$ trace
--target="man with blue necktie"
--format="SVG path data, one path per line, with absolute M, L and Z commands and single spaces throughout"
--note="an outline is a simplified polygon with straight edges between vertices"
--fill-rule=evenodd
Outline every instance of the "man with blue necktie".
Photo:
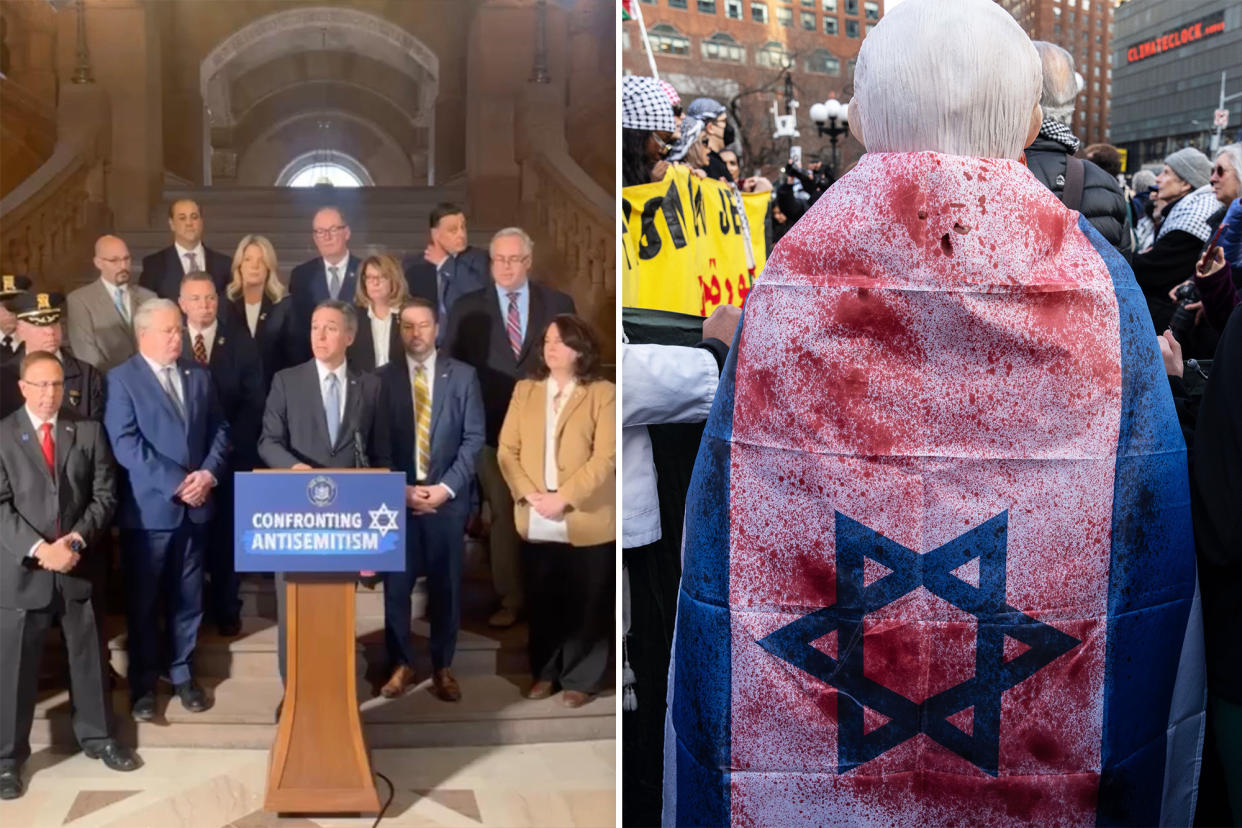
M 97 239 L 93 262 L 101 277 L 73 291 L 67 296 L 67 319 L 66 330 L 71 350 L 75 357 L 90 364 L 105 373 L 132 356 L 135 351 L 133 317 L 139 306 L 157 295 L 144 287 L 132 283 L 132 260 L 127 244 L 117 236 L 105 235 Z
M 290 327 L 291 347 L 303 360 L 310 358 L 309 335 L 312 313 L 321 302 L 332 300 L 352 303 L 356 289 L 360 259 L 351 253 L 348 246 L 351 235 L 350 227 L 340 208 L 326 205 L 316 212 L 312 221 L 312 237 L 319 256 L 295 267 L 290 274 L 290 295 L 293 317 Z
M 151 299 L 140 307 L 133 317 L 139 352 L 108 373 L 104 421 L 116 460 L 128 473 L 121 478 L 118 524 L 120 528 L 127 614 L 130 692 L 134 719 L 149 721 L 155 716 L 155 688 L 158 675 L 157 607 L 161 597 L 165 604 L 169 646 L 168 674 L 184 708 L 192 713 L 207 710 L 212 703 L 193 677 L 193 657 L 202 615 L 203 569 L 209 524 L 215 510 L 213 491 L 228 471 L 229 429 L 206 366 L 182 358 L 182 316 L 177 304 L 165 299 Z
M 453 203 L 445 202 L 437 205 L 430 214 L 429 239 L 421 260 L 406 263 L 405 274 L 410 294 L 435 302 L 438 320 L 446 320 L 452 307 L 462 296 L 484 288 L 488 283 L 488 255 L 486 251 L 468 246 L 466 215 L 461 207 Z M 443 346 L 446 327 L 438 324 L 439 336 L 436 343 L 437 347 Z

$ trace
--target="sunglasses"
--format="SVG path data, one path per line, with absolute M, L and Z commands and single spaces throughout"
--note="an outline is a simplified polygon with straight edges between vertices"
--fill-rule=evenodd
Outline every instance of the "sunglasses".
M 658 134 L 652 131 L 651 137 L 656 143 L 657 150 L 660 155 L 667 155 L 672 149 L 672 145 L 660 138 Z
M 1233 170 L 1226 170 L 1223 166 L 1218 164 L 1214 167 L 1213 172 L 1218 178 L 1223 178 Z

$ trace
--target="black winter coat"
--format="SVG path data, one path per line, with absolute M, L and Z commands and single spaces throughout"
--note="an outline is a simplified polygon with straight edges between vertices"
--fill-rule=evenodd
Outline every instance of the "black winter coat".
M 1082 200 L 1079 211 L 1101 234 L 1111 244 L 1129 260 L 1132 250 L 1131 238 L 1126 228 L 1126 199 L 1115 179 L 1091 161 L 1082 160 L 1085 167 Z M 1025 151 L 1027 165 L 1036 178 L 1062 200 L 1069 152 L 1064 144 L 1040 136 Z

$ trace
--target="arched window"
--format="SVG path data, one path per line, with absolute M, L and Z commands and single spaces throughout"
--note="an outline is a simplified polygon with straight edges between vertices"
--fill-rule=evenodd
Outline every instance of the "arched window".
M 703 40 L 701 44 L 702 55 L 704 59 L 739 63 L 745 63 L 746 57 L 745 47 L 738 44 L 736 40 L 727 34 L 719 32 Z
M 806 59 L 806 71 L 815 73 L 840 76 L 840 60 L 825 49 L 817 49 Z
M 791 68 L 793 64 L 793 57 L 780 42 L 769 42 L 756 50 L 755 61 L 757 65 L 772 68 Z
M 648 38 L 654 52 L 667 55 L 688 56 L 690 49 L 690 43 L 689 39 L 672 26 L 664 23 L 653 25 L 648 31 Z
M 337 187 L 355 187 L 374 186 L 375 182 L 366 168 L 350 155 L 333 150 L 318 150 L 301 154 L 286 165 L 277 178 L 276 187 L 312 187 L 320 185 L 329 185 Z

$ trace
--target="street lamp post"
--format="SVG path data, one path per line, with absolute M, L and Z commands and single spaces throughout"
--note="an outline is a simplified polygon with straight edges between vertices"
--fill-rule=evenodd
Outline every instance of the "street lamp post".
M 809 112 L 810 118 L 816 125 L 818 133 L 821 137 L 826 135 L 830 138 L 832 159 L 830 169 L 830 178 L 835 181 L 837 168 L 839 164 L 838 149 L 838 141 L 840 136 L 848 134 L 849 130 L 848 119 L 848 104 L 842 104 L 833 96 L 825 102 L 812 105 Z

